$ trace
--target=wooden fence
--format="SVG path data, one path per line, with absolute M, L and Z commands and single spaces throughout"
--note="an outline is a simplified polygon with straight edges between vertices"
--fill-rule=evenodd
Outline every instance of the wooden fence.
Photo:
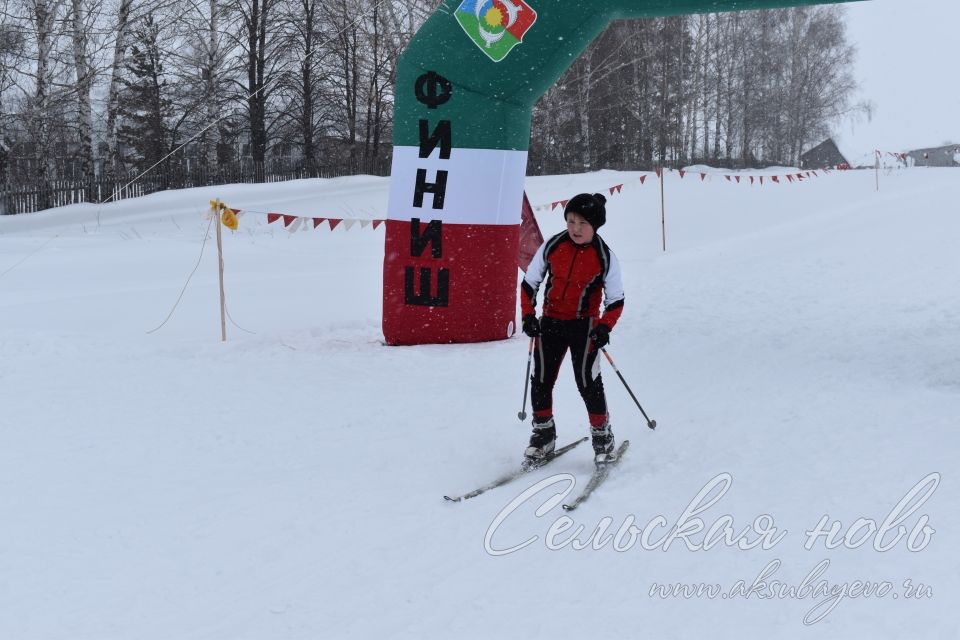
M 159 167 L 138 179 L 136 173 L 120 176 L 111 181 L 99 179 L 90 182 L 81 180 L 48 180 L 44 181 L 8 178 L 5 185 L 0 181 L 0 215 L 21 214 L 78 203 L 99 203 L 143 196 L 164 190 L 239 183 L 269 183 L 308 178 L 327 178 L 361 174 L 389 176 L 390 160 L 376 159 L 330 165 L 307 166 L 301 163 L 264 163 L 242 162 L 220 167 L 215 172 L 196 164 L 189 168 L 185 166 Z

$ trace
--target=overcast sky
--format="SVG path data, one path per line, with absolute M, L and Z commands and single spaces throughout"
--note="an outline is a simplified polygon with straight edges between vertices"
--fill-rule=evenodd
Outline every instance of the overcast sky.
M 854 73 L 861 88 L 856 101 L 869 100 L 876 106 L 871 122 L 862 117 L 858 123 L 844 122 L 838 125 L 838 141 L 845 154 L 856 155 L 878 149 L 882 151 L 903 151 L 948 143 L 960 143 L 960 4 L 960 0 L 869 0 L 847 4 L 848 39 L 858 50 Z

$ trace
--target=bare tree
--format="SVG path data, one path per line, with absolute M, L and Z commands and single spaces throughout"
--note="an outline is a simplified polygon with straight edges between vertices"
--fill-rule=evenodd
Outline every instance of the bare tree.
M 262 170 L 269 142 L 268 117 L 277 115 L 267 111 L 271 96 L 276 89 L 275 77 L 287 60 L 280 50 L 282 40 L 279 36 L 281 25 L 272 19 L 279 0 L 232 0 L 232 7 L 239 20 L 240 29 L 232 36 L 242 56 L 245 84 L 240 84 L 247 106 L 250 154 L 256 166 Z
M 74 70 L 76 81 L 74 92 L 76 97 L 78 116 L 79 147 L 77 154 L 80 165 L 80 174 L 87 185 L 87 200 L 92 199 L 92 184 L 94 177 L 93 122 L 91 92 L 96 76 L 90 49 L 91 32 L 93 28 L 94 11 L 87 0 L 70 0 L 70 32 Z
M 34 152 L 34 177 L 40 185 L 46 184 L 52 177 L 52 165 L 54 140 L 50 136 L 54 113 L 54 86 L 56 67 L 54 52 L 62 33 L 56 28 L 64 7 L 64 0 L 27 0 L 25 7 L 34 39 L 35 70 L 22 70 L 21 73 L 33 80 L 33 91 L 27 103 L 25 116 L 27 130 L 32 140 Z

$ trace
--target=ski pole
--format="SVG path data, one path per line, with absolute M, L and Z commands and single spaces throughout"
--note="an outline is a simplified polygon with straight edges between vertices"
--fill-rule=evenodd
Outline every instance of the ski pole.
M 655 429 L 657 424 L 655 420 L 651 420 L 647 415 L 621 373 L 616 366 L 612 358 L 604 347 L 601 350 L 610 364 L 611 365 L 632 398 L 647 421 L 647 426 L 651 429 Z
M 525 409 L 526 405 L 527 393 L 529 387 L 530 377 L 530 371 L 534 346 L 535 338 L 531 337 L 529 345 L 524 388 L 524 392 L 522 410 L 518 414 L 518 419 L 523 422 L 527 416 Z

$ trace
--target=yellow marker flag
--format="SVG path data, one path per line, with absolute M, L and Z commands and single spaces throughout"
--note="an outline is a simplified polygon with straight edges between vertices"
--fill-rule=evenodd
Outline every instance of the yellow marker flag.
M 214 216 L 220 213 L 221 224 L 234 231 L 238 229 L 238 216 L 239 210 L 234 210 L 226 206 L 226 204 L 215 200 L 211 200 L 210 203 L 211 210 Z M 217 209 L 219 203 L 219 213 Z
M 238 218 L 235 211 L 225 206 L 223 212 L 221 219 L 222 224 L 228 228 L 235 231 L 238 229 Z

